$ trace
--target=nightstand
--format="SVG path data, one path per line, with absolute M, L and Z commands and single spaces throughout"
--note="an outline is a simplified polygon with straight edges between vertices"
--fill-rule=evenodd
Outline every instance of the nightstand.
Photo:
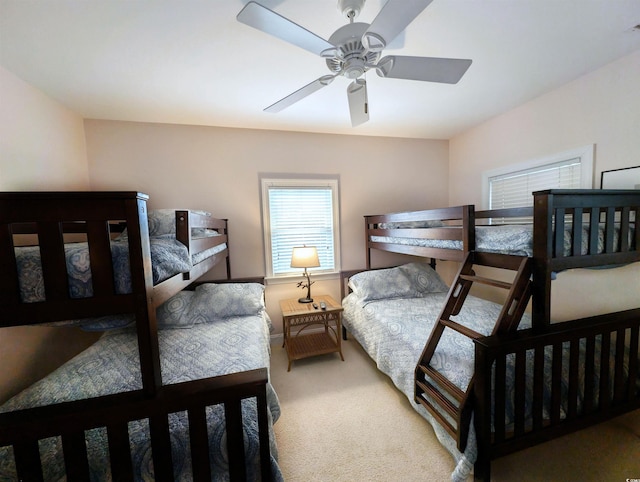
M 341 349 L 341 318 L 343 309 L 340 304 L 328 295 L 314 295 L 312 303 L 299 303 L 297 299 L 284 300 L 280 302 L 283 319 L 283 335 L 284 339 L 283 346 L 286 347 L 288 358 L 288 371 L 290 371 L 292 361 L 313 356 L 335 352 L 339 353 L 342 360 L 344 359 Z M 320 308 L 322 301 L 327 305 L 325 311 Z M 315 303 L 319 308 L 313 308 Z

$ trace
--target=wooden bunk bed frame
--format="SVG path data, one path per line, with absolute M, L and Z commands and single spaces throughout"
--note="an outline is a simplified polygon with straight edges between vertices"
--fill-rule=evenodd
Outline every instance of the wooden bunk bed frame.
M 550 323 L 551 283 L 555 272 L 566 269 L 622 265 L 640 261 L 640 190 L 548 190 L 534 193 L 534 207 L 515 210 L 477 211 L 470 205 L 425 211 L 365 216 L 366 256 L 367 269 L 371 269 L 371 250 L 375 249 L 435 259 L 462 261 L 475 247 L 475 221 L 485 218 L 533 216 L 532 328 L 475 339 L 475 371 L 472 397 L 478 452 L 474 470 L 475 480 L 489 480 L 491 460 L 598 423 L 640 408 L 640 353 L 639 348 L 640 308 L 554 324 Z M 385 236 L 462 241 L 462 249 L 456 250 L 371 241 L 371 236 Z M 514 403 L 515 423 L 513 427 L 504 427 L 508 377 L 504 376 L 509 359 L 515 359 L 516 394 Z M 534 405 L 529 411 L 525 407 L 524 389 L 527 374 L 526 357 L 533 357 Z M 454 226 L 397 229 L 381 223 L 426 221 L 448 221 Z M 561 393 L 562 347 L 570 346 L 568 394 Z M 553 350 L 552 384 L 545 388 L 543 380 L 544 350 Z M 564 226 L 570 226 L 572 241 L 570 253 L 566 254 L 564 247 Z M 544 415 L 543 392 L 550 389 L 550 416 Z M 603 226 L 604 251 L 598 252 L 598 226 Z M 587 231 L 588 251 L 582 254 L 583 226 Z M 584 379 L 591 383 L 580 381 L 580 364 L 584 364 Z M 619 234 L 619 245 L 614 247 L 615 229 Z M 615 356 L 610 363 L 611 346 L 615 346 Z M 584 360 L 580 362 L 581 345 L 585 350 Z M 467 440 L 458 440 L 458 446 L 463 448 Z M 595 366 L 601 367 L 594 375 Z
M 61 436 L 69 480 L 88 480 L 89 472 L 83 431 L 98 427 L 107 427 L 112 472 L 115 480 L 133 480 L 128 438 L 127 422 L 139 419 L 149 419 L 153 460 L 157 480 L 171 480 L 173 472 L 169 428 L 167 418 L 169 413 L 187 410 L 189 419 L 194 480 L 211 480 L 205 411 L 209 405 L 224 404 L 226 417 L 230 480 L 246 480 L 246 475 L 241 406 L 244 398 L 257 398 L 262 480 L 270 480 L 271 474 L 266 388 L 268 377 L 266 368 L 164 386 L 161 379 L 156 313 L 156 308 L 222 261 L 226 261 L 226 275 L 230 278 L 228 248 L 195 265 L 190 272 L 178 274 L 154 286 L 151 265 L 147 204 L 148 195 L 136 192 L 0 192 L 0 256 L 3 268 L 0 274 L 0 327 L 7 327 L 135 312 L 142 383 L 142 389 L 128 392 L 0 414 L 0 446 L 12 446 L 20 480 L 43 480 L 37 440 L 53 436 Z M 36 234 L 40 246 L 46 302 L 21 303 L 17 266 L 14 251 L 15 234 Z M 176 238 L 188 248 L 190 254 L 228 242 L 227 221 L 189 211 L 176 211 Z M 89 298 L 71 298 L 68 290 L 63 233 L 83 233 L 89 246 L 94 297 Z M 128 294 L 115 294 L 110 240 L 124 225 L 127 229 L 132 291 Z M 190 236 L 193 227 L 217 230 L 222 235 L 196 239 Z

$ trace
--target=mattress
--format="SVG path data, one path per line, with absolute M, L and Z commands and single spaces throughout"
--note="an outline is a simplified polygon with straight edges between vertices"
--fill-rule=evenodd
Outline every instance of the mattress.
M 246 316 L 232 316 L 210 322 L 194 321 L 159 330 L 159 341 L 163 384 L 175 383 L 265 367 L 269 367 L 270 354 L 269 349 L 270 324 L 264 311 L 258 315 Z M 93 345 L 42 380 L 28 388 L 0 407 L 0 412 L 110 394 L 116 392 L 143 388 L 140 376 L 137 338 L 134 329 L 121 329 L 107 332 Z M 224 412 L 221 406 L 207 408 L 212 469 L 214 480 L 228 480 Z M 188 425 L 186 413 L 171 414 L 169 420 L 172 436 L 172 449 L 175 468 L 174 480 L 192 480 L 189 456 Z M 130 422 L 130 435 L 136 480 L 154 480 L 147 422 Z M 258 425 L 255 399 L 249 399 L 242 402 L 249 480 L 258 480 L 260 472 L 259 464 Z M 110 481 L 109 461 L 105 452 L 106 430 L 98 429 L 87 432 L 87 442 L 92 480 Z M 283 480 L 277 462 L 277 451 L 272 425 L 280 416 L 279 400 L 269 383 L 267 392 L 273 479 Z M 46 453 L 43 462 L 46 480 L 61 480 L 64 468 L 54 461 L 56 450 L 60 445 L 57 439 L 41 441 L 41 452 Z M 15 480 L 13 458 L 8 453 L 11 448 L 0 448 L 0 480 Z

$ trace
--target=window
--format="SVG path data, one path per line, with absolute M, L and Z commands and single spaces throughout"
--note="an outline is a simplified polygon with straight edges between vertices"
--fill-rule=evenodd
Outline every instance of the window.
M 591 188 L 593 177 L 593 145 L 578 149 L 561 153 L 545 158 L 490 171 L 483 174 L 485 194 L 485 203 L 489 209 L 497 209 L 529 206 L 533 206 L 533 199 L 532 192 L 549 189 L 560 189 Z
M 261 181 L 265 253 L 267 277 L 286 277 L 300 274 L 300 269 L 290 267 L 293 246 L 316 246 L 321 266 L 309 270 L 316 273 L 326 273 L 339 271 L 339 261 L 338 178 L 312 178 L 300 179 L 263 177 Z

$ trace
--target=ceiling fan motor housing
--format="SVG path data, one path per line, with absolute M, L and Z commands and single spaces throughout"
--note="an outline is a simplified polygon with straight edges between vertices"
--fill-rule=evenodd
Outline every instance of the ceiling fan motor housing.
M 326 59 L 326 64 L 331 71 L 335 73 L 341 73 L 346 77 L 353 79 L 357 78 L 364 74 L 368 69 L 367 64 L 371 65 L 376 63 L 380 56 L 380 52 L 367 51 L 362 43 L 362 38 L 370 24 L 362 23 L 350 23 L 340 28 L 334 32 L 328 40 L 332 44 L 336 47 L 337 53 L 337 57 Z
M 352 20 L 356 18 L 359 14 L 363 6 L 364 6 L 365 0 L 338 0 L 338 9 L 347 19 Z

